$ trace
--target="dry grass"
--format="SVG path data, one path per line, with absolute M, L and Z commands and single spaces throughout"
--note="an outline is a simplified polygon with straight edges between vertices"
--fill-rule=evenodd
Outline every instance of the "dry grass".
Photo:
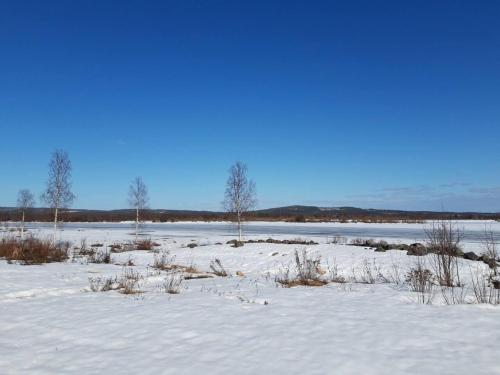
M 159 253 L 155 253 L 153 257 L 153 268 L 166 271 L 171 270 L 178 268 L 178 266 L 174 264 L 175 256 L 170 255 L 170 251 L 163 251 Z
M 160 245 L 151 240 L 151 238 L 146 238 L 148 239 L 142 239 L 135 242 L 135 250 L 154 250 L 155 247 Z
M 96 251 L 91 254 L 88 258 L 89 263 L 106 264 L 110 264 L 111 262 L 111 258 L 110 251 L 106 250 L 102 250 L 104 251 Z
M 409 286 L 411 291 L 417 293 L 418 297 L 418 301 L 423 304 L 431 304 L 434 296 L 435 277 L 431 271 L 425 267 L 423 260 L 418 259 L 415 265 L 411 267 L 406 277 L 406 282 Z
M 230 275 L 223 266 L 220 260 L 216 258 L 212 262 L 211 260 L 210 267 L 211 269 L 214 274 L 221 277 L 226 277 Z
M 102 277 L 97 277 L 95 278 L 89 278 L 89 282 L 90 288 L 92 292 L 103 292 L 118 289 L 119 285 L 116 276 L 115 278 L 109 277 L 106 278 Z
M 42 240 L 35 237 L 29 237 L 25 239 L 21 239 L 11 236 L 0 238 L 0 257 L 5 259 L 9 262 L 18 262 L 25 265 L 41 264 L 45 263 L 66 261 L 68 259 L 70 244 L 69 242 L 56 242 L 49 240 Z
M 193 262 L 187 266 L 176 264 L 174 263 L 175 259 L 175 256 L 171 255 L 169 251 L 163 251 L 154 255 L 152 268 L 161 271 L 173 271 L 182 272 L 188 274 L 183 276 L 183 280 L 187 280 L 208 278 L 212 278 L 212 276 L 204 273 L 199 270 Z
M 95 250 L 91 248 L 88 247 L 87 243 L 86 238 L 82 238 L 80 241 L 80 246 L 78 250 L 78 253 L 83 256 L 91 256 L 95 254 Z
M 290 271 L 290 267 L 283 268 L 279 274 L 275 277 L 275 281 L 285 287 L 304 286 L 322 286 L 328 283 L 328 281 L 321 277 L 324 273 L 320 267 L 320 257 L 318 256 L 313 258 L 308 256 L 306 251 L 304 249 L 301 254 L 295 249 L 294 260 L 295 271 L 293 276 Z
M 128 268 L 125 268 L 124 272 L 118 280 L 118 289 L 120 293 L 125 294 L 136 294 L 141 293 L 139 282 L 142 278 L 140 274 L 132 269 Z
M 89 284 L 91 291 L 96 292 L 103 292 L 112 290 L 116 290 L 120 293 L 129 295 L 130 294 L 136 294 L 141 293 L 140 286 L 140 281 L 143 277 L 137 272 L 132 269 L 128 268 L 124 268 L 123 273 L 118 277 L 103 277 L 89 278 Z
M 171 272 L 173 273 L 168 273 L 165 278 L 162 285 L 161 284 L 160 289 L 166 293 L 171 294 L 178 294 L 180 293 L 181 285 L 184 279 L 183 275 L 181 273 L 175 272 Z
M 497 288 L 496 279 L 494 279 L 495 275 L 487 272 L 482 269 L 477 269 L 473 272 L 470 268 L 472 283 L 472 288 L 474 295 L 476 303 L 486 303 L 496 305 L 500 304 L 500 289 Z

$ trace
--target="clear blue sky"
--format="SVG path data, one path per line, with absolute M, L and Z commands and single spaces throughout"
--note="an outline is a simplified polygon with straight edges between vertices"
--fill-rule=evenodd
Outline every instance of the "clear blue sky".
M 19 1 L 0 2 L 0 124 L 1 148 L 0 206 L 14 206 L 18 188 L 31 188 L 38 197 L 44 186 L 50 154 L 56 148 L 67 149 L 74 165 L 73 184 L 78 208 L 125 208 L 128 184 L 136 176 L 142 176 L 149 188 L 152 208 L 220 209 L 228 167 L 236 160 L 245 161 L 257 185 L 260 208 L 290 204 L 333 205 L 412 209 L 500 211 L 500 1 L 138 1 Z

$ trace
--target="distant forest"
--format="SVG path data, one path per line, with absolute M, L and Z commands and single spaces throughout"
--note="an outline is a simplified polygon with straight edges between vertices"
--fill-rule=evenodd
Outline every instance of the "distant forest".
M 312 206 L 290 206 L 252 211 L 245 214 L 245 219 L 251 221 L 317 222 L 329 222 L 333 221 L 340 222 L 354 221 L 363 222 L 418 222 L 426 220 L 449 219 L 474 220 L 485 219 L 500 220 L 500 213 L 448 212 L 414 211 L 363 209 L 353 207 L 323 208 Z M 231 214 L 226 212 L 177 210 L 158 210 L 144 209 L 141 214 L 141 221 L 164 222 L 189 221 L 231 221 Z M 135 210 L 131 209 L 111 210 L 89 210 L 67 209 L 61 211 L 60 216 L 61 221 L 68 222 L 99 222 L 103 221 L 110 222 L 131 221 L 135 219 Z M 26 221 L 52 222 L 54 218 L 53 209 L 43 208 L 34 208 L 26 211 Z M 16 208 L 0 208 L 0 221 L 20 221 L 22 212 Z

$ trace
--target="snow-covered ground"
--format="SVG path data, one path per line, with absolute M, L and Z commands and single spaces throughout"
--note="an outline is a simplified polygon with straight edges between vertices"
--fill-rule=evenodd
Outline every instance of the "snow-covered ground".
M 418 258 L 408 256 L 402 251 L 377 252 L 361 247 L 327 244 L 327 236 L 314 232 L 301 238 L 317 240 L 321 244 L 308 246 L 259 243 L 233 249 L 226 241 L 233 237 L 231 233 L 213 232 L 200 224 L 200 231 L 184 230 L 180 224 L 177 230 L 148 227 L 147 235 L 160 244 L 159 249 L 168 250 L 178 265 L 192 265 L 201 271 L 209 271 L 211 261 L 218 257 L 232 276 L 184 281 L 179 294 L 168 294 L 161 290 L 168 272 L 152 270 L 154 252 L 135 251 L 112 254 L 112 264 L 92 264 L 79 257 L 65 263 L 25 266 L 0 262 L 0 373 L 9 374 L 337 374 L 500 374 L 500 307 L 482 304 L 445 305 L 438 291 L 431 306 L 418 303 L 418 296 L 402 282 L 409 268 Z M 347 279 L 361 278 L 367 264 L 372 270 L 400 283 L 331 283 L 325 286 L 284 288 L 276 285 L 275 276 L 292 263 L 294 250 L 306 250 L 310 256 L 321 256 L 321 268 L 332 271 L 336 266 L 339 274 Z M 83 237 L 88 244 L 99 243 L 105 245 L 134 240 L 130 226 L 114 227 L 94 225 L 90 228 L 66 226 L 59 236 L 78 247 Z M 121 276 L 128 268 L 140 273 L 139 294 L 125 295 L 116 291 L 90 292 L 89 279 Z M 465 285 L 470 284 L 471 271 L 487 269 L 484 263 L 460 260 L 459 264 Z M 299 236 L 291 229 L 289 235 L 280 229 L 273 238 L 292 239 Z M 51 236 L 51 228 L 33 230 L 40 237 Z M 268 234 L 251 234 L 252 239 L 266 239 Z M 131 268 L 122 265 L 130 260 L 135 264 Z M 189 243 L 197 243 L 199 247 L 187 248 Z

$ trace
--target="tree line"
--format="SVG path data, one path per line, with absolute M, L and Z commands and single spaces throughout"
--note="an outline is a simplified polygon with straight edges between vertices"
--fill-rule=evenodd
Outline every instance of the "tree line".
M 61 210 L 69 208 L 77 198 L 72 191 L 71 177 L 72 173 L 72 165 L 68 153 L 63 150 L 59 149 L 54 151 L 48 165 L 48 176 L 45 190 L 40 196 L 40 201 L 48 206 L 53 212 L 54 231 L 57 231 Z M 245 214 L 257 204 L 255 184 L 248 176 L 248 169 L 245 163 L 237 162 L 230 167 L 222 206 L 228 215 L 237 225 L 239 242 L 242 238 L 242 224 Z M 138 240 L 140 222 L 143 220 L 142 212 L 148 208 L 149 200 L 148 189 L 142 178 L 138 176 L 132 180 L 129 187 L 128 198 L 129 206 L 135 211 L 135 239 Z M 17 206 L 21 213 L 21 238 L 24 234 L 26 213 L 35 206 L 35 196 L 29 189 L 21 189 L 18 193 Z

